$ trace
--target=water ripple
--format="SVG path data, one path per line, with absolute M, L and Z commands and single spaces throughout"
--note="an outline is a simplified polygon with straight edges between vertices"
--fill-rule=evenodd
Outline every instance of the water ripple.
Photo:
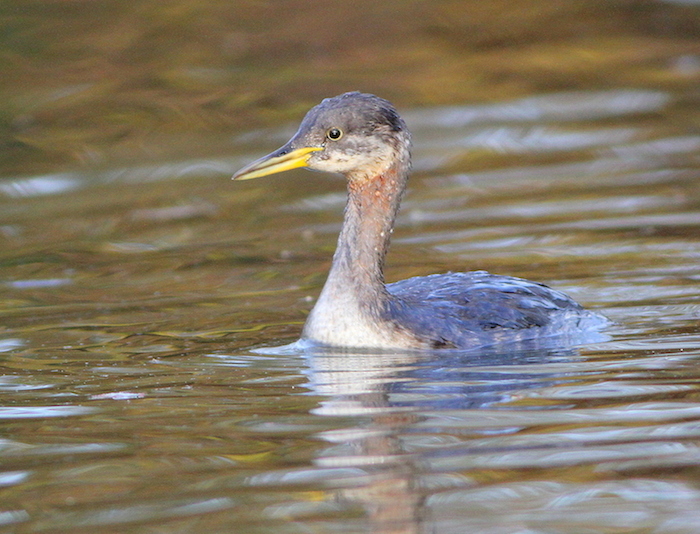
M 96 408 L 83 406 L 35 406 L 33 407 L 0 407 L 0 420 L 44 418 L 51 417 L 64 417 L 84 415 L 94 413 L 100 410 Z
M 459 128 L 476 123 L 553 121 L 560 120 L 588 120 L 622 116 L 632 114 L 645 113 L 661 109 L 670 101 L 670 95 L 660 91 L 632 90 L 612 90 L 608 91 L 594 91 L 555 93 L 525 98 L 501 104 L 474 106 L 456 106 L 414 111 L 405 114 L 408 122 L 420 127 Z

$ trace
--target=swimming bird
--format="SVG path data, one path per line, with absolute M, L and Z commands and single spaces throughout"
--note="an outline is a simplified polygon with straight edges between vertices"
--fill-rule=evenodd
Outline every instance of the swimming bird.
M 391 103 L 374 95 L 351 92 L 324 100 L 307 113 L 293 137 L 282 147 L 243 168 L 233 176 L 234 180 L 252 179 L 300 167 L 344 175 L 347 181 L 348 197 L 343 223 L 328 278 L 304 326 L 301 339 L 318 345 L 365 349 L 404 349 L 469 348 L 555 337 L 575 338 L 590 323 L 599 324 L 601 316 L 586 310 L 566 295 L 542 284 L 513 277 L 490 274 L 484 271 L 447 273 L 412 278 L 389 284 L 384 283 L 384 263 L 400 202 L 406 186 L 411 164 L 411 137 L 406 125 Z

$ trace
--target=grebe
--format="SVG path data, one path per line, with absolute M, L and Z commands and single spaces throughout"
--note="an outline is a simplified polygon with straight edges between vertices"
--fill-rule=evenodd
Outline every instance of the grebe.
M 585 309 L 566 295 L 541 284 L 517 278 L 490 274 L 484 271 L 439 274 L 412 278 L 389 284 L 384 283 L 383 268 L 395 220 L 410 170 L 410 135 L 404 122 L 390 102 L 370 94 L 352 92 L 324 100 L 308 112 L 295 135 L 281 148 L 241 169 L 232 178 L 236 180 L 252 179 L 300 167 L 343 174 L 347 180 L 348 198 L 337 247 L 326 283 L 304 326 L 302 340 L 326 346 L 367 349 L 404 349 L 467 348 L 555 337 L 575 338 L 591 322 L 599 324 L 605 319 Z

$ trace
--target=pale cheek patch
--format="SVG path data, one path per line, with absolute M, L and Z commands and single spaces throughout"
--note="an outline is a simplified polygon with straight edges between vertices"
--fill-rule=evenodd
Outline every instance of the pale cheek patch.
M 315 170 L 340 173 L 348 175 L 360 174 L 368 177 L 383 174 L 390 166 L 396 155 L 394 149 L 381 142 L 367 142 L 362 144 L 361 149 L 348 152 L 329 152 L 320 154 L 309 162 L 309 167 Z

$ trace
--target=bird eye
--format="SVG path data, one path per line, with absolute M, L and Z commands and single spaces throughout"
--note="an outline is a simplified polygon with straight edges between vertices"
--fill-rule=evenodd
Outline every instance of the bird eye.
M 336 128 L 330 128 L 327 133 L 327 137 L 332 140 L 337 140 L 341 138 L 343 134 L 343 133 L 340 129 Z

